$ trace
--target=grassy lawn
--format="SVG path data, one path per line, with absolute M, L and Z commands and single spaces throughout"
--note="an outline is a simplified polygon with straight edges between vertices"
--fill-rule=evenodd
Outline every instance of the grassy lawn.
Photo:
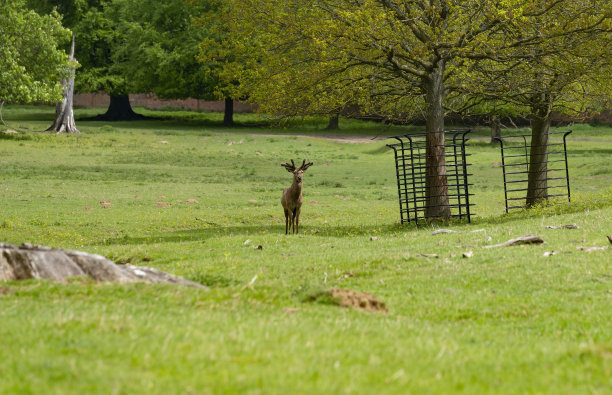
M 126 285 L 100 284 L 78 280 L 67 284 L 33 281 L 0 284 L 0 393 L 64 394 L 69 393 L 212 393 L 497 393 L 612 394 L 612 249 L 590 252 L 576 250 L 578 246 L 605 246 L 612 231 L 612 127 L 576 125 L 567 141 L 573 202 L 505 215 L 499 148 L 488 145 L 487 129 L 476 130 L 471 146 L 475 219 L 471 222 L 444 226 L 457 232 L 432 236 L 433 226 L 400 225 L 393 155 L 383 138 L 419 129 L 355 121 L 341 122 L 341 135 L 379 136 L 370 142 L 349 143 L 323 138 L 325 119 L 311 119 L 268 128 L 257 115 L 237 116 L 243 126 L 224 130 L 219 114 L 139 111 L 162 119 L 128 123 L 76 122 L 82 133 L 72 136 L 27 132 L 14 136 L 0 135 L 0 242 L 41 244 L 102 254 L 116 261 L 154 267 L 208 285 L 210 290 L 144 284 Z M 290 159 L 308 158 L 316 164 L 306 172 L 300 236 L 285 236 L 280 196 L 292 178 L 279 164 Z M 386 304 L 388 313 L 369 313 L 306 300 L 318 291 L 333 287 L 372 293 Z M 4 120 L 20 129 L 41 130 L 51 123 L 52 107 L 4 106 Z M 483 247 L 530 233 L 539 235 L 547 242 L 542 245 L 487 249 Z M 547 229 L 566 224 L 577 224 L 580 229 Z M 101 111 L 77 110 L 77 119 Z M 437 254 L 439 258 L 425 258 L 419 254 Z M 545 258 L 546 250 L 560 253 Z M 472 259 L 461 255 L 473 250 Z

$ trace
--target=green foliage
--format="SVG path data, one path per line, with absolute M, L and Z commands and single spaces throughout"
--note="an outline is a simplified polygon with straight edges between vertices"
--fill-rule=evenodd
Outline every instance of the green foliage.
M 610 32 L 612 28 L 611 7 L 608 1 L 593 1 L 587 2 L 568 0 L 550 4 L 546 2 L 532 2 L 524 8 L 524 16 L 517 21 L 517 30 L 510 35 L 515 39 L 528 41 L 528 45 L 516 45 L 513 41 L 499 47 L 495 53 L 488 54 L 485 59 L 469 60 L 467 68 L 458 71 L 463 79 L 473 80 L 471 90 L 479 99 L 486 98 L 504 106 L 510 106 L 534 118 L 550 117 L 552 111 L 576 114 L 607 109 L 612 91 L 609 80 L 611 49 Z M 495 32 L 489 36 L 492 41 L 507 41 L 506 35 Z
M 442 68 L 448 88 L 444 100 L 450 106 L 463 99 L 455 94 L 462 81 L 457 79 L 457 68 L 461 68 L 466 57 L 473 57 L 492 50 L 486 34 L 490 30 L 501 30 L 506 25 L 511 25 L 520 14 L 516 12 L 521 1 L 502 2 L 478 1 L 478 5 L 444 1 L 436 2 L 415 1 L 415 7 L 409 7 L 401 2 L 369 0 L 358 4 L 348 1 L 266 1 L 255 4 L 248 0 L 221 1 L 225 13 L 223 28 L 228 30 L 221 45 L 210 42 L 204 44 L 208 57 L 237 57 L 242 61 L 229 63 L 224 70 L 225 79 L 239 81 L 241 89 L 236 94 L 247 95 L 267 112 L 296 113 L 328 113 L 350 105 L 358 106 L 364 113 L 375 113 L 398 118 L 414 116 L 424 109 L 425 92 L 435 69 Z
M 609 64 L 609 3 L 604 1 L 585 2 L 570 0 L 554 2 L 517 0 L 500 2 L 485 0 L 466 2 L 441 0 L 410 2 L 370 0 L 356 3 L 351 1 L 275 1 L 228 0 L 218 2 L 223 12 L 218 31 L 222 41 L 209 39 L 202 43 L 202 59 L 234 59 L 225 64 L 220 74 L 224 81 L 237 81 L 232 97 L 246 97 L 259 104 L 262 111 L 287 115 L 306 114 L 326 114 L 349 108 L 362 113 L 402 119 L 422 116 L 428 106 L 426 96 L 428 82 L 437 68 L 444 73 L 444 89 L 441 97 L 447 111 L 514 114 L 528 112 L 531 100 L 546 86 L 555 97 L 555 108 L 562 111 L 568 107 L 582 110 L 585 99 L 601 108 L 609 95 L 609 73 L 599 67 Z M 492 101 L 474 107 L 474 103 L 485 99 Z
M 190 5 L 184 0 L 163 1 L 159 0 L 114 0 L 112 4 L 112 17 L 122 38 L 121 44 L 114 47 L 112 57 L 116 65 L 115 70 L 129 77 L 129 88 L 131 92 L 152 92 L 163 98 L 212 98 L 217 81 L 209 67 L 197 61 L 199 43 L 210 35 L 206 26 L 196 26 L 194 19 L 209 8 L 206 4 Z
M 82 92 L 92 92 L 105 91 L 117 96 L 135 92 L 150 92 L 164 98 L 210 98 L 218 81 L 208 66 L 199 63 L 196 59 L 199 43 L 210 35 L 206 26 L 196 26 L 193 21 L 196 17 L 210 8 L 206 3 L 197 5 L 181 0 L 164 1 L 160 0 L 137 1 L 133 0 L 28 0 L 31 5 L 41 11 L 56 10 L 62 14 L 65 22 L 76 34 L 76 47 L 75 56 L 82 66 L 77 72 L 76 90 Z
M 61 26 L 61 17 L 55 12 L 48 15 L 40 15 L 26 8 L 24 0 L 5 0 L 0 8 L 0 102 L 45 102 L 50 103 L 60 100 L 63 92 L 61 80 L 68 76 L 70 64 L 68 55 L 57 47 L 68 40 L 70 32 Z
M 65 25 L 72 30 L 76 37 L 75 58 L 82 66 L 76 71 L 75 88 L 76 92 L 92 92 L 105 91 L 116 95 L 129 93 L 127 86 L 127 79 L 114 69 L 113 51 L 123 40 L 115 22 L 110 16 L 112 0 L 28 0 L 29 5 L 40 12 L 50 12 L 54 10 L 62 15 Z

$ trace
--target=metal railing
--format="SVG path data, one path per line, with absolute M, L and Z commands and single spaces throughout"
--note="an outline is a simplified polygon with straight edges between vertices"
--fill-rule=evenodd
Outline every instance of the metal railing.
M 526 205 L 516 205 L 517 201 L 526 200 L 527 185 L 530 172 L 529 168 L 531 143 L 528 143 L 529 134 L 523 135 L 509 135 L 501 138 L 497 137 L 493 138 L 500 143 L 505 199 L 506 213 L 513 209 L 523 209 Z M 546 163 L 547 167 L 543 181 L 546 181 L 547 199 L 553 197 L 567 197 L 571 202 L 569 173 L 567 159 L 566 138 L 572 131 L 548 133 L 546 160 L 537 164 Z M 553 136 L 563 134 L 561 142 Z M 560 193 L 565 189 L 567 193 Z M 547 193 L 551 190 L 555 190 L 551 193 Z M 551 164 L 552 168 L 547 165 Z
M 436 197 L 427 194 L 428 189 L 427 182 L 429 166 L 427 160 L 426 134 L 392 136 L 398 143 L 386 145 L 394 151 L 401 223 L 414 221 L 418 225 L 419 219 L 424 219 L 428 208 L 433 207 L 427 205 L 428 198 Z M 469 140 L 466 136 L 471 130 L 453 130 L 444 132 L 444 152 L 448 197 L 448 203 L 451 213 L 451 218 L 466 219 L 471 222 L 471 208 L 469 188 L 468 173 L 467 169 L 470 165 L 466 160 L 470 155 L 466 153 L 466 147 Z

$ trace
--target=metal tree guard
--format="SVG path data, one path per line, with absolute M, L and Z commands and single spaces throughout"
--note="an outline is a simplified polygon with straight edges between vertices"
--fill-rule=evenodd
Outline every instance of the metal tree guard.
M 515 201 L 526 200 L 526 196 L 517 196 L 529 190 L 522 186 L 528 182 L 529 170 L 529 150 L 532 146 L 526 142 L 530 134 L 508 136 L 501 138 L 497 137 L 493 138 L 500 143 L 505 197 L 506 214 L 513 209 L 524 209 L 525 205 L 513 205 Z M 571 202 L 569 173 L 567 159 L 566 138 L 572 131 L 554 132 L 548 133 L 549 137 L 547 148 L 548 154 L 547 159 L 544 163 L 551 164 L 557 168 L 548 168 L 546 172 L 547 191 L 552 190 L 566 189 L 567 193 L 559 193 L 547 194 L 547 199 L 551 197 L 562 197 L 566 196 Z M 550 136 L 563 134 L 562 142 L 550 142 Z
M 427 165 L 426 134 L 408 135 L 390 137 L 398 141 L 398 143 L 386 145 L 394 150 L 401 223 L 414 221 L 418 226 L 418 221 L 425 218 L 425 212 L 428 207 L 426 197 L 427 188 L 426 183 L 428 166 Z M 467 218 L 469 223 L 471 219 L 471 208 L 469 188 L 468 177 L 467 167 L 472 165 L 465 160 L 470 155 L 466 153 L 466 146 L 469 139 L 465 137 L 472 130 L 454 130 L 445 132 L 445 157 L 446 163 L 449 204 L 451 211 L 451 217 L 460 219 Z

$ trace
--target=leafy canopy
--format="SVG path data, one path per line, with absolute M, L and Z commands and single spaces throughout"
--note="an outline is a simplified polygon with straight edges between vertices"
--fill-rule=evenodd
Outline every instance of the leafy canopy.
M 4 0 L 0 12 L 0 102 L 54 102 L 61 99 L 63 90 L 61 80 L 69 75 L 70 64 L 69 56 L 58 47 L 69 40 L 70 31 L 61 26 L 61 17 L 57 12 L 53 12 L 48 15 L 40 15 L 32 10 L 25 8 L 25 0 Z
M 445 90 L 442 94 L 448 108 L 460 104 L 461 97 L 455 94 L 457 86 L 463 82 L 456 79 L 456 69 L 462 67 L 463 59 L 492 51 L 497 43 L 489 40 L 489 33 L 514 24 L 521 14 L 522 0 L 493 1 L 487 0 L 461 1 L 401 1 L 374 0 L 354 1 L 299 0 L 278 1 L 229 0 L 221 2 L 225 8 L 224 21 L 228 33 L 222 45 L 215 50 L 204 43 L 206 56 L 222 58 L 231 54 L 244 60 L 228 64 L 224 71 L 226 79 L 238 79 L 241 89 L 236 94 L 247 95 L 267 110 L 281 110 L 306 104 L 309 112 L 322 111 L 351 103 L 356 104 L 367 111 L 375 110 L 393 116 L 418 113 L 425 109 L 427 87 L 437 70 L 443 74 Z
M 197 62 L 198 45 L 211 34 L 206 26 L 195 24 L 195 19 L 211 7 L 205 2 L 190 4 L 183 0 L 114 0 L 112 4 L 111 15 L 122 38 L 121 45 L 114 46 L 112 56 L 114 63 L 113 71 L 129 77 L 129 90 L 135 92 L 152 92 L 163 98 L 210 98 L 218 81 L 208 65 Z

